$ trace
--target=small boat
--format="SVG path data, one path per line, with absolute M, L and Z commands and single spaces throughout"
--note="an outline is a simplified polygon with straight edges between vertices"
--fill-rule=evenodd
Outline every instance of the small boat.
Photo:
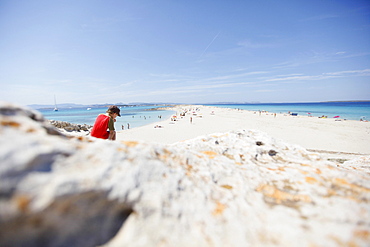
M 57 105 L 56 102 L 56 98 L 54 94 L 54 102 L 55 106 L 54 111 L 58 111 Z
M 91 110 L 91 108 L 87 108 L 87 110 Z

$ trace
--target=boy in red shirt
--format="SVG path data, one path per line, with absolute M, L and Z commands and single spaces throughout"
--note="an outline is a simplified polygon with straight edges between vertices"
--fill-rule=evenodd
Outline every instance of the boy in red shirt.
M 101 114 L 97 117 L 92 130 L 91 132 L 91 136 L 98 138 L 112 140 L 116 140 L 116 132 L 114 126 L 114 122 L 116 121 L 116 117 L 119 116 L 120 118 L 120 110 L 117 106 L 113 105 L 115 106 L 110 106 L 106 113 L 107 114 Z

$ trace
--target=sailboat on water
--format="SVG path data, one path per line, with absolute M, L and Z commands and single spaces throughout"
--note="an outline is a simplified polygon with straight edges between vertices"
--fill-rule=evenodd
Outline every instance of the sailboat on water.
M 56 98 L 54 94 L 54 102 L 55 106 L 54 111 L 58 111 L 57 105 L 56 102 Z

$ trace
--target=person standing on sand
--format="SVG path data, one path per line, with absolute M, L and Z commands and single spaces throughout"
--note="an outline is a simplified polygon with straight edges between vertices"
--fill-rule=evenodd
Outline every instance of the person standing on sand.
M 116 106 L 114 105 L 109 107 L 106 113 L 107 114 L 100 114 L 96 119 L 93 127 L 91 132 L 91 136 L 98 138 L 112 140 L 116 140 L 116 132 L 114 127 L 114 123 L 116 120 L 117 116 L 121 117 L 120 113 L 120 109 Z

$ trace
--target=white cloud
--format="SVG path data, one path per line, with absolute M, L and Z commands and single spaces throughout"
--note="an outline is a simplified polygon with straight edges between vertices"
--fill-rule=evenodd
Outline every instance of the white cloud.
M 281 69 L 297 67 L 301 66 L 306 65 L 321 63 L 327 62 L 340 61 L 347 58 L 361 56 L 366 56 L 370 54 L 370 53 L 350 54 L 346 52 L 342 51 L 332 53 L 324 52 L 308 51 L 310 52 L 302 52 L 298 58 L 294 58 L 293 60 L 289 61 L 282 62 L 277 64 L 272 68 L 277 69 Z
M 320 80 L 332 78 L 346 77 L 363 76 L 370 76 L 370 69 L 365 69 L 363 70 L 342 71 L 334 72 L 323 73 L 319 75 L 303 75 L 289 76 L 285 76 L 281 77 L 279 76 L 276 78 L 267 79 L 264 81 L 270 81 L 268 82 L 275 81 L 286 81 L 284 82 L 291 81 L 299 81 L 316 80 Z
M 267 79 L 266 81 L 270 82 L 273 81 L 293 81 L 294 79 L 294 81 L 311 80 L 319 80 L 324 78 L 321 76 L 291 76 L 289 77 L 283 77 L 279 78 Z
M 370 75 L 370 69 L 365 69 L 363 70 L 359 70 L 343 71 L 335 72 L 325 73 L 323 74 L 330 75 L 351 75 L 351 74 L 355 76 L 366 76 Z

